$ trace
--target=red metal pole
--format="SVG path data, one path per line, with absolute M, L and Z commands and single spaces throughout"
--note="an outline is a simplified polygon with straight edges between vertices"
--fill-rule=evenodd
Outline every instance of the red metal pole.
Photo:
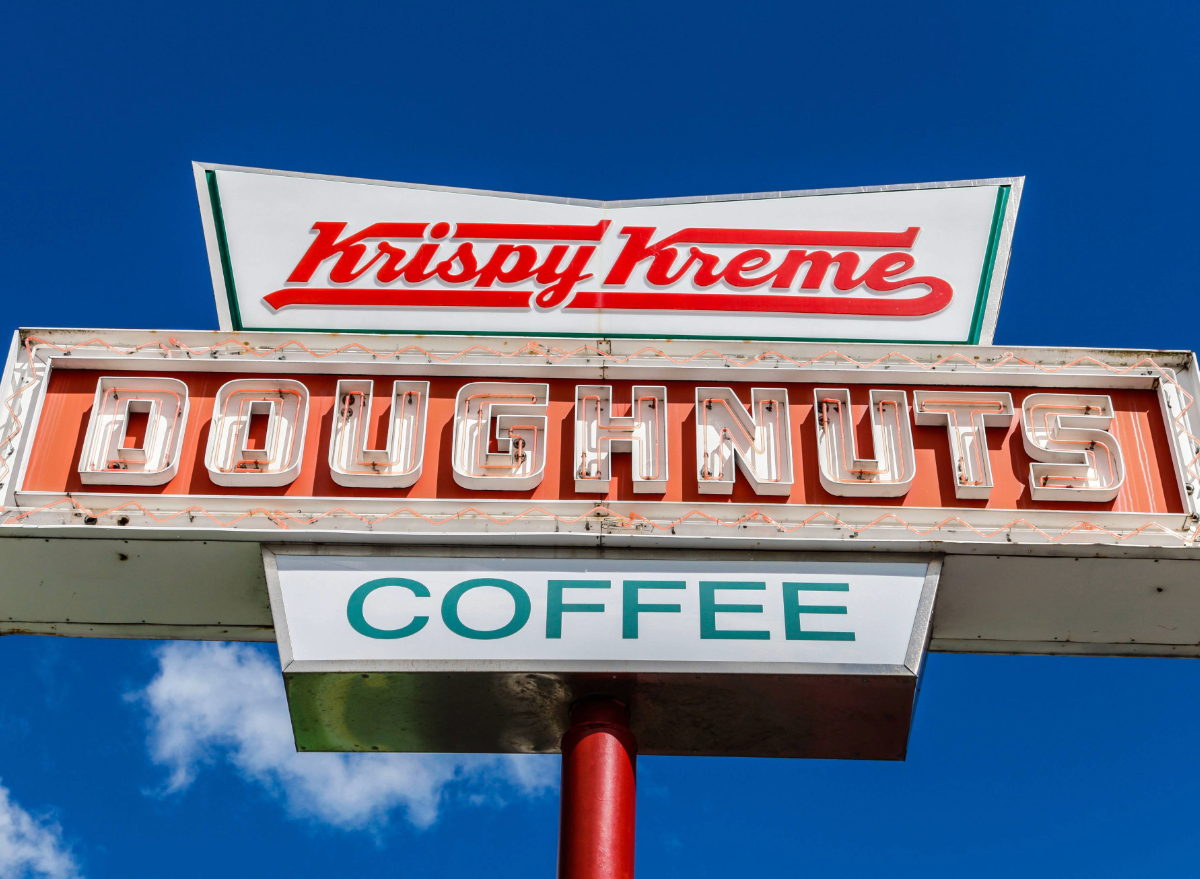
M 637 742 L 629 726 L 629 710 L 622 702 L 606 697 L 589 697 L 571 706 L 571 725 L 562 740 L 562 772 L 558 879 L 632 879 L 634 871 Z

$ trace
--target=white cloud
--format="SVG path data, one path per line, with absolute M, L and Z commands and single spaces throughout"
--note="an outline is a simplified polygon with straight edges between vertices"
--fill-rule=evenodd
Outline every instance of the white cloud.
M 12 801 L 9 790 L 0 784 L 0 875 L 9 879 L 33 879 L 40 876 L 49 879 L 71 879 L 80 875 L 78 867 L 68 846 L 64 843 L 59 825 L 45 818 L 37 818 Z
M 384 822 L 393 810 L 400 810 L 415 826 L 426 827 L 435 822 L 441 802 L 455 790 L 476 801 L 482 789 L 504 789 L 523 795 L 539 795 L 557 784 L 557 759 L 543 756 L 512 756 L 296 753 L 278 661 L 260 649 L 240 644 L 172 642 L 156 650 L 160 670 L 146 688 L 134 696 L 148 709 L 148 743 L 151 759 L 169 770 L 165 792 L 180 792 L 189 786 L 203 766 L 226 760 L 244 777 L 278 796 L 294 816 L 314 818 L 344 829 L 368 828 Z

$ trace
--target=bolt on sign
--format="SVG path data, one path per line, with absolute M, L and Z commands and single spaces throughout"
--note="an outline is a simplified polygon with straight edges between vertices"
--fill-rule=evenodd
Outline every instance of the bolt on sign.
M 1200 636 L 1176 618 L 1193 594 L 1198 485 L 1197 366 L 1191 353 L 914 345 L 442 336 L 48 330 L 18 332 L 3 377 L 0 539 L 11 559 L 1 588 L 8 631 L 278 639 L 298 743 L 303 749 L 554 751 L 573 699 L 600 692 L 629 700 L 645 753 L 903 758 L 925 649 L 1031 652 L 1195 652 Z M 57 569 L 66 549 L 92 584 L 117 580 L 101 601 Z M 1091 600 L 1063 624 L 1060 609 L 1082 594 Z
M 594 337 L 864 340 L 986 344 L 993 339 L 1023 177 L 917 185 L 614 202 L 539 197 L 196 164 L 195 173 L 221 327 L 226 330 L 307 330 Z

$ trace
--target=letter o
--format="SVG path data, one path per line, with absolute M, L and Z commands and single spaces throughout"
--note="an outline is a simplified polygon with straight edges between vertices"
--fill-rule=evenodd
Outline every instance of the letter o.
M 380 629 L 368 623 L 364 616 L 364 605 L 368 596 L 378 589 L 393 586 L 409 589 L 416 597 L 430 597 L 429 589 L 422 584 L 408 578 L 381 578 L 362 584 L 352 594 L 347 605 L 347 618 L 353 629 L 360 634 L 375 639 L 397 639 L 407 637 L 420 631 L 428 621 L 428 616 L 415 616 L 408 625 L 395 629 Z
M 493 578 L 477 578 L 461 582 L 447 592 L 442 604 L 442 617 L 447 629 L 462 637 L 478 640 L 488 640 L 504 638 L 519 631 L 529 619 L 531 608 L 531 603 L 528 595 L 520 586 L 508 580 Z M 472 589 L 486 586 L 496 587 L 505 590 L 513 598 L 515 606 L 513 617 L 505 626 L 492 630 L 475 630 L 463 624 L 458 615 L 458 605 L 461 598 Z

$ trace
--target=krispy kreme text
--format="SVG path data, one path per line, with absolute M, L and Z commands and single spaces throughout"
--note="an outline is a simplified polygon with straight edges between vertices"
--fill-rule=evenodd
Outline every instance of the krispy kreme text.
M 599 308 L 704 310 L 708 309 L 855 314 L 928 315 L 947 307 L 955 293 L 949 282 L 935 276 L 910 274 L 918 262 L 911 252 L 922 230 L 915 226 L 893 233 L 772 229 L 686 228 L 664 234 L 657 226 L 614 226 L 607 220 L 591 225 L 468 223 L 376 223 L 354 232 L 343 222 L 316 222 L 309 246 L 286 279 L 289 285 L 267 295 L 264 300 L 276 310 L 296 305 L 385 305 L 440 304 L 478 307 Z M 894 294 L 920 292 L 917 296 L 824 296 L 800 293 L 830 287 L 840 293 Z M 610 267 L 598 266 L 597 251 L 611 238 L 619 248 Z M 600 288 L 576 291 L 597 270 L 604 274 Z M 663 292 L 682 281 L 688 282 L 692 292 Z M 374 282 L 371 287 L 349 287 L 364 276 Z M 459 289 L 436 289 L 430 280 Z M 322 277 L 329 286 L 307 286 Z

